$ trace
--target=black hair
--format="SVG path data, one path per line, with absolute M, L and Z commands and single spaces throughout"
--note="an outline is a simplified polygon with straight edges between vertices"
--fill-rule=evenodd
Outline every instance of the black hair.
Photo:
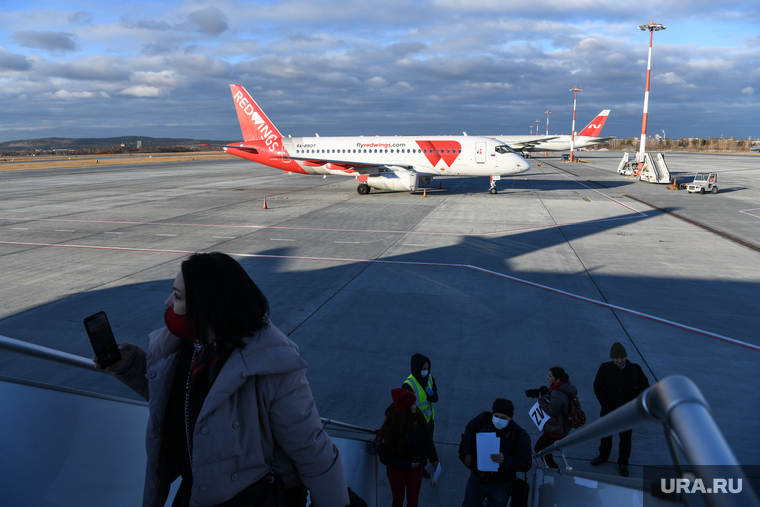
M 388 446 L 389 454 L 394 457 L 403 459 L 409 442 L 405 437 L 411 434 L 415 421 L 422 430 L 423 434 L 427 434 L 429 430 L 426 420 L 419 409 L 412 413 L 410 409 L 402 413 L 398 412 L 393 403 L 387 412 L 386 418 L 378 432 L 379 440 L 383 443 Z
M 556 366 L 549 369 L 549 371 L 556 380 L 566 383 L 569 381 L 569 376 L 564 369 L 558 366 Z
M 241 343 L 243 337 L 254 333 L 268 324 L 269 305 L 265 296 L 239 263 L 227 255 L 219 252 L 193 254 L 182 263 L 181 268 L 185 286 L 186 311 L 189 329 L 197 336 L 200 343 L 205 345 L 217 340 L 225 340 L 237 345 Z

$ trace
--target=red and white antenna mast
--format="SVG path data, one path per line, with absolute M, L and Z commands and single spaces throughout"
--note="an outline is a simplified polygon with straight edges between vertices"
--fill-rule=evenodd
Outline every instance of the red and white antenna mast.
M 548 110 L 545 112 L 547 116 L 546 129 L 546 134 L 548 137 L 549 133 L 549 115 L 552 113 L 550 112 L 552 111 Z
M 575 126 L 576 113 L 577 93 L 583 90 L 576 85 L 570 91 L 574 92 L 573 120 L 572 121 L 571 143 L 570 146 L 570 161 L 573 161 L 574 144 Z
M 643 31 L 650 31 L 650 35 L 646 82 L 644 105 L 643 114 L 642 129 L 638 161 L 638 174 L 640 175 L 643 169 L 645 154 L 646 136 L 648 113 L 649 90 L 651 69 L 652 46 L 653 34 L 656 31 L 665 30 L 667 27 L 659 23 L 655 23 L 650 19 L 649 23 L 639 26 L 639 29 Z

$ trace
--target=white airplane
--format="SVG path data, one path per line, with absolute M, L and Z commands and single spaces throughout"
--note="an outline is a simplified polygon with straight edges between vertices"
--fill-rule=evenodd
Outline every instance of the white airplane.
M 293 173 L 327 175 L 339 175 L 355 177 L 359 183 L 357 190 L 359 194 L 368 194 L 372 188 L 395 191 L 416 191 L 419 184 L 429 184 L 435 176 L 459 175 L 491 177 L 490 193 L 497 193 L 495 183 L 500 177 L 527 171 L 532 165 L 507 145 L 491 138 L 468 136 L 395 136 L 310 137 L 284 138 L 242 85 L 230 85 L 244 141 L 223 146 L 227 153 L 265 165 Z
M 539 136 L 509 136 L 499 135 L 497 136 L 488 136 L 504 142 L 517 151 L 523 152 L 558 151 L 570 151 L 571 135 Z M 596 145 L 615 138 L 616 137 L 599 137 L 598 138 L 611 110 L 604 110 L 599 114 L 585 128 L 576 135 L 573 144 L 574 149 L 582 148 Z

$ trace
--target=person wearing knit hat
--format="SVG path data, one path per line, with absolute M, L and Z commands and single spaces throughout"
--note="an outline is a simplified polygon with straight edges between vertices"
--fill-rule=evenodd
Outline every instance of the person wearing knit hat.
M 512 485 L 518 471 L 523 472 L 530 470 L 532 464 L 531 453 L 531 443 L 529 434 L 514 421 L 514 405 L 509 399 L 497 398 L 492 405 L 492 412 L 482 412 L 467 424 L 459 450 L 460 458 L 467 467 L 472 470 L 466 485 L 462 507 L 481 507 L 487 497 L 489 507 L 506 507 L 512 491 Z M 490 454 L 490 461 L 498 465 L 495 471 L 483 471 L 478 469 L 477 448 L 477 433 L 494 433 L 499 439 L 499 454 Z
M 394 409 L 386 410 L 386 418 L 378 432 L 378 451 L 380 462 L 385 464 L 393 498 L 392 507 L 402 507 L 406 496 L 407 507 L 417 507 L 422 480 L 422 470 L 425 462 L 428 458 L 435 468 L 438 464 L 438 456 L 426 420 L 416 404 L 418 398 L 411 392 L 400 387 L 390 390 Z
M 400 388 L 396 388 L 391 391 L 394 404 L 397 412 L 402 413 L 407 411 L 417 402 L 416 396 L 412 393 Z
M 632 400 L 649 387 L 648 379 L 639 365 L 628 361 L 625 347 L 619 342 L 614 342 L 611 347 L 609 356 L 612 361 L 601 363 L 594 382 L 594 390 L 601 407 L 600 416 L 604 416 Z M 620 475 L 626 478 L 629 474 L 628 467 L 631 450 L 632 430 L 619 433 L 619 450 L 618 463 Z M 590 462 L 593 467 L 608 461 L 612 448 L 612 435 L 601 439 L 599 450 L 599 455 Z

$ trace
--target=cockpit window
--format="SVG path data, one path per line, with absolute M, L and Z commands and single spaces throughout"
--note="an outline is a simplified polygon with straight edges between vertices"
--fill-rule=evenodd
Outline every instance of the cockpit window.
M 504 154 L 511 153 L 517 153 L 507 145 L 498 145 L 500 146 L 496 146 L 495 151 L 498 153 Z

